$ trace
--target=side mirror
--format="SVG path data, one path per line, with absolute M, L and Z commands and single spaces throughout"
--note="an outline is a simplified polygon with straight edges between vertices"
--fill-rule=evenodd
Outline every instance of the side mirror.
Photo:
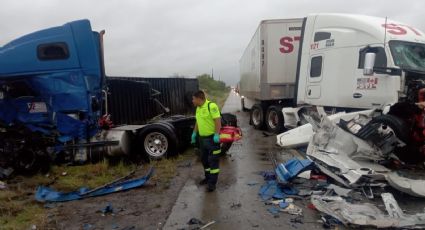
M 366 53 L 365 56 L 364 65 L 363 74 L 367 76 L 373 75 L 373 71 L 375 63 L 376 55 L 375 53 Z

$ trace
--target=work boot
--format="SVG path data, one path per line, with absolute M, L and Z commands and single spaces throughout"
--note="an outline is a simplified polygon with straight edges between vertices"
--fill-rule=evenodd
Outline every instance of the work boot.
M 211 192 L 215 191 L 216 187 L 216 185 L 210 184 L 208 184 L 207 191 L 207 192 Z
M 199 185 L 206 185 L 208 183 L 208 179 L 206 178 L 205 178 L 199 182 Z

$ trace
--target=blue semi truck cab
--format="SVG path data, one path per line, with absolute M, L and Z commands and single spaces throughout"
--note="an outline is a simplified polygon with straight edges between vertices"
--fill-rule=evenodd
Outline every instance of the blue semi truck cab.
M 41 162 L 45 162 L 56 158 L 61 152 L 75 161 L 85 161 L 88 155 L 98 152 L 106 153 L 110 155 L 129 154 L 133 151 L 139 151 L 147 153 L 150 157 L 160 157 L 176 149 L 178 138 L 172 121 L 184 119 L 188 131 L 193 125 L 193 118 L 180 117 L 145 125 L 131 125 L 115 127 L 105 127 L 99 123 L 105 116 L 107 81 L 105 75 L 103 59 L 103 32 L 93 32 L 89 20 L 80 20 L 32 33 L 10 42 L 0 48 L 0 167 L 12 167 L 16 169 L 30 171 L 38 168 Z M 134 142 L 144 143 L 143 147 L 138 149 Z

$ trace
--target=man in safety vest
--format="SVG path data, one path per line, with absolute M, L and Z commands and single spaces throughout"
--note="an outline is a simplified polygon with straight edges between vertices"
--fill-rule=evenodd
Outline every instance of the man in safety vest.
M 219 134 L 221 127 L 221 114 L 217 104 L 214 103 L 207 100 L 203 91 L 198 91 L 193 94 L 192 101 L 196 107 L 196 122 L 192 136 L 192 143 L 195 143 L 198 136 L 199 135 L 201 158 L 205 174 L 205 178 L 199 183 L 203 185 L 207 184 L 207 191 L 211 192 L 215 190 L 219 172 L 219 156 L 221 152 Z

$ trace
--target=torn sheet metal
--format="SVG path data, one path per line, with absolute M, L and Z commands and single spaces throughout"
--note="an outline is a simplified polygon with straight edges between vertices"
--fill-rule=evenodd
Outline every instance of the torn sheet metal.
M 145 184 L 150 178 L 153 174 L 153 168 L 151 168 L 145 176 L 138 178 L 115 183 L 104 187 L 104 188 L 93 190 L 93 192 L 87 193 L 91 189 L 83 187 L 76 191 L 72 192 L 65 193 L 63 192 L 59 192 L 47 187 L 41 186 L 38 187 L 35 195 L 35 199 L 40 202 L 61 202 L 81 199 L 89 197 L 99 196 L 117 192 L 131 189 L 139 187 Z
M 277 144 L 282 147 L 287 148 L 295 148 L 308 145 L 310 138 L 314 134 L 312 126 L 310 123 L 306 124 L 277 135 Z M 375 110 L 366 110 L 364 111 L 355 112 L 349 113 L 342 112 L 335 114 L 331 115 L 328 117 L 332 122 L 337 123 L 342 119 L 345 120 L 349 120 L 354 118 L 360 114 L 368 115 L 372 114 Z
M 339 171 L 335 173 L 347 180 L 349 185 L 352 185 L 358 182 L 361 177 L 367 180 L 385 180 L 384 173 L 390 172 L 390 170 L 374 162 L 385 159 L 384 154 L 377 148 L 368 144 L 367 142 L 345 131 L 332 122 L 324 115 L 320 124 L 316 123 L 313 126 L 317 127 L 314 134 L 311 139 L 307 151 L 307 155 L 329 167 L 337 169 Z M 332 177 L 333 175 L 328 175 Z
M 345 226 L 352 225 L 362 226 L 364 227 L 368 226 L 380 228 L 407 228 L 412 229 L 425 227 L 425 213 L 421 213 L 413 215 L 407 215 L 403 213 L 392 195 L 384 192 L 382 197 L 389 214 L 386 214 L 374 205 L 369 203 L 357 204 L 350 204 L 340 197 L 330 197 L 313 195 L 311 198 L 312 203 L 319 211 L 327 214 L 341 221 Z
M 410 179 L 405 177 L 401 177 L 398 173 L 394 172 L 388 174 L 386 178 L 389 184 L 394 188 L 398 190 L 413 196 L 418 197 L 425 197 L 425 180 L 418 180 Z
M 350 192 L 353 190 L 349 189 L 346 189 L 339 186 L 333 184 L 329 184 L 326 188 L 326 189 L 331 190 L 336 194 L 339 196 L 344 197 L 348 197 Z

